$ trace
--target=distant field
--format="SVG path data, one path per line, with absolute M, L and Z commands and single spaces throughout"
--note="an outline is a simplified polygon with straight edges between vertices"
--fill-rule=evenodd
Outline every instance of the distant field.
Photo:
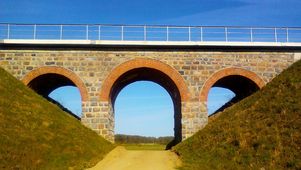
M 121 144 L 121 146 L 123 146 L 128 150 L 165 150 L 166 146 L 167 145 L 153 144 Z

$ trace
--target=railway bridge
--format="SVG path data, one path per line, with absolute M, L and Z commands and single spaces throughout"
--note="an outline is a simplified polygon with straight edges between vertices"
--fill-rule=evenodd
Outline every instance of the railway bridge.
M 222 87 L 230 89 L 235 93 L 237 98 L 242 99 L 262 88 L 278 74 L 301 58 L 301 28 L 259 28 L 237 27 L 199 27 L 112 25 L 34 25 L 0 24 L 0 66 L 42 96 L 47 96 L 56 88 L 69 85 L 77 87 L 80 91 L 82 103 L 82 123 L 110 141 L 114 141 L 114 103 L 118 94 L 125 86 L 136 81 L 145 80 L 154 82 L 164 87 L 171 97 L 174 105 L 174 128 L 175 138 L 177 142 L 187 138 L 203 128 L 208 123 L 207 104 L 207 96 L 211 87 Z

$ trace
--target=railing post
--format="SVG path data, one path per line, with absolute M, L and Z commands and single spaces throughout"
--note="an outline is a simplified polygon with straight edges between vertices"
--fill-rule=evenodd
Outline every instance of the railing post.
M 60 40 L 62 40 L 63 34 L 63 25 L 60 25 Z
M 146 25 L 144 25 L 144 41 L 148 40 L 147 39 L 146 29 Z
M 124 26 L 121 26 L 121 39 L 123 42 L 124 38 Z
M 225 27 L 225 39 L 227 43 L 228 41 L 228 29 L 229 28 Z
M 286 41 L 289 42 L 289 30 L 287 26 L 286 31 Z
M 189 41 L 191 41 L 191 27 L 189 25 Z
M 86 25 L 86 40 L 90 39 L 89 38 L 89 25 Z
M 251 26 L 250 30 L 250 34 L 251 42 L 253 42 L 253 28 Z
M 199 28 L 201 29 L 201 42 L 203 42 L 203 27 Z
M 166 29 L 167 33 L 166 31 L 166 41 L 169 41 L 169 26 L 167 26 Z
M 274 39 L 275 37 L 275 42 L 278 42 L 277 29 L 275 26 L 274 31 L 274 37 L 275 35 Z
M 102 26 L 98 25 L 98 40 L 100 40 L 100 27 Z
M 36 38 L 36 23 L 34 26 L 34 32 L 33 37 L 35 41 Z
M 10 39 L 10 24 L 7 24 L 7 39 Z

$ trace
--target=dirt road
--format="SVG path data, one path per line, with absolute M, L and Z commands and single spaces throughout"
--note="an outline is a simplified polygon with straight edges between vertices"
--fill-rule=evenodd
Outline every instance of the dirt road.
M 127 150 L 123 147 L 119 146 L 112 151 L 100 162 L 94 167 L 89 170 L 174 170 L 176 166 L 180 166 L 180 161 L 178 157 L 173 153 L 169 151 L 155 151 L 141 150 L 137 151 Z

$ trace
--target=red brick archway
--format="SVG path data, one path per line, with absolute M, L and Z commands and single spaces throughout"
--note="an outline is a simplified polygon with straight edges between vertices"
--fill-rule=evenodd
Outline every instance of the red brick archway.
M 174 82 L 178 89 L 181 97 L 182 102 L 183 101 L 188 101 L 190 97 L 190 95 L 188 89 L 184 80 L 177 70 L 176 70 L 170 66 L 160 61 L 152 59 L 135 59 L 131 60 L 121 64 L 114 69 L 113 70 L 108 76 L 103 83 L 100 94 L 100 100 L 103 101 L 110 101 L 110 93 L 113 86 L 116 80 L 125 73 L 131 70 L 141 68 L 149 68 L 157 70 L 165 74 L 166 75 Z
M 207 101 L 207 99 L 209 91 L 214 84 L 220 79 L 225 77 L 233 75 L 237 75 L 242 76 L 249 79 L 255 83 L 259 88 L 262 88 L 265 84 L 265 83 L 258 75 L 253 72 L 244 69 L 238 68 L 227 68 L 218 71 L 215 73 L 206 81 L 201 90 L 200 96 L 199 97 L 200 101 L 205 102 Z
M 61 67 L 51 66 L 44 66 L 46 67 L 41 67 L 34 70 L 30 72 L 23 77 L 22 82 L 26 85 L 28 85 L 31 81 L 40 76 L 46 74 L 51 74 L 49 73 L 56 74 L 66 77 L 71 81 L 72 81 L 79 90 L 81 95 L 82 101 L 87 101 L 88 99 L 88 93 L 83 82 L 75 73 L 70 70 Z

